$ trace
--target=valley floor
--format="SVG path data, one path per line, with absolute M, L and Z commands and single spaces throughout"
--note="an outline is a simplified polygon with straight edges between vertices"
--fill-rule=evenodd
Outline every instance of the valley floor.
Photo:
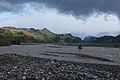
M 115 80 L 120 79 L 120 61 L 119 63 L 120 57 L 120 50 L 119 48 L 115 48 L 97 47 L 82 47 L 81 51 L 80 49 L 79 51 L 77 46 L 66 46 L 60 45 L 46 44 L 42 44 L 40 45 L 14 45 L 10 46 L 0 47 L 0 80 L 24 80 L 81 80 L 89 80 L 93 79 L 98 80 L 107 80 L 105 79 L 111 80 Z

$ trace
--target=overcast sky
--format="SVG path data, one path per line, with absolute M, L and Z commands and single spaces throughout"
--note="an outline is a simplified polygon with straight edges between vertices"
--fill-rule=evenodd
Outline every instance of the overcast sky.
M 42 29 L 43 28 L 47 28 L 52 31 L 56 33 L 78 33 L 86 35 L 95 35 L 102 32 L 102 33 L 106 32 L 111 33 L 115 33 L 115 32 L 119 34 L 120 30 L 120 20 L 119 22 L 120 14 L 120 0 L 0 0 L 0 26 L 7 26 L 24 27 L 28 28 L 32 27 L 34 28 L 38 28 Z

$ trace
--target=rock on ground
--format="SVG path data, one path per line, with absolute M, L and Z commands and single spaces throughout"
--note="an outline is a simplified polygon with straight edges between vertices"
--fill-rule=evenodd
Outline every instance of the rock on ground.
M 48 59 L 44 59 L 35 57 L 25 56 L 14 54 L 3 54 L 1 55 L 0 56 L 0 80 L 107 80 L 105 79 L 112 80 L 119 80 L 120 78 L 120 66 L 115 65 L 111 65 L 95 64 L 81 63 L 75 62 L 71 62 L 58 60 Z

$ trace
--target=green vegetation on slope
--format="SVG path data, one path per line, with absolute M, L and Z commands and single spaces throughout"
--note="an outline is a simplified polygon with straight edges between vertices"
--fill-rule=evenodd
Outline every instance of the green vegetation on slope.
M 45 28 L 41 30 L 40 29 L 28 28 L 23 28 L 7 27 L 2 27 L 4 28 L 0 28 L 0 41 L 1 45 L 3 43 L 10 43 L 14 42 L 19 43 L 23 42 L 26 43 L 59 43 L 57 42 L 65 43 L 63 42 L 68 43 L 76 43 L 81 42 L 81 39 L 79 38 L 74 37 L 70 34 L 60 34 L 60 35 L 53 33 L 47 29 Z

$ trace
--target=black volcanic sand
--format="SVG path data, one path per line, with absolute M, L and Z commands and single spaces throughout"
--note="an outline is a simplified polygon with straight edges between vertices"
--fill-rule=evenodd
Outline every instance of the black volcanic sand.
M 112 80 L 120 80 L 120 66 L 115 65 L 111 65 L 95 64 L 82 63 L 72 62 L 58 60 L 44 59 L 33 57 L 28 56 L 24 56 L 13 54 L 3 54 L 1 55 L 0 56 L 0 80 L 107 80 L 105 79 Z

